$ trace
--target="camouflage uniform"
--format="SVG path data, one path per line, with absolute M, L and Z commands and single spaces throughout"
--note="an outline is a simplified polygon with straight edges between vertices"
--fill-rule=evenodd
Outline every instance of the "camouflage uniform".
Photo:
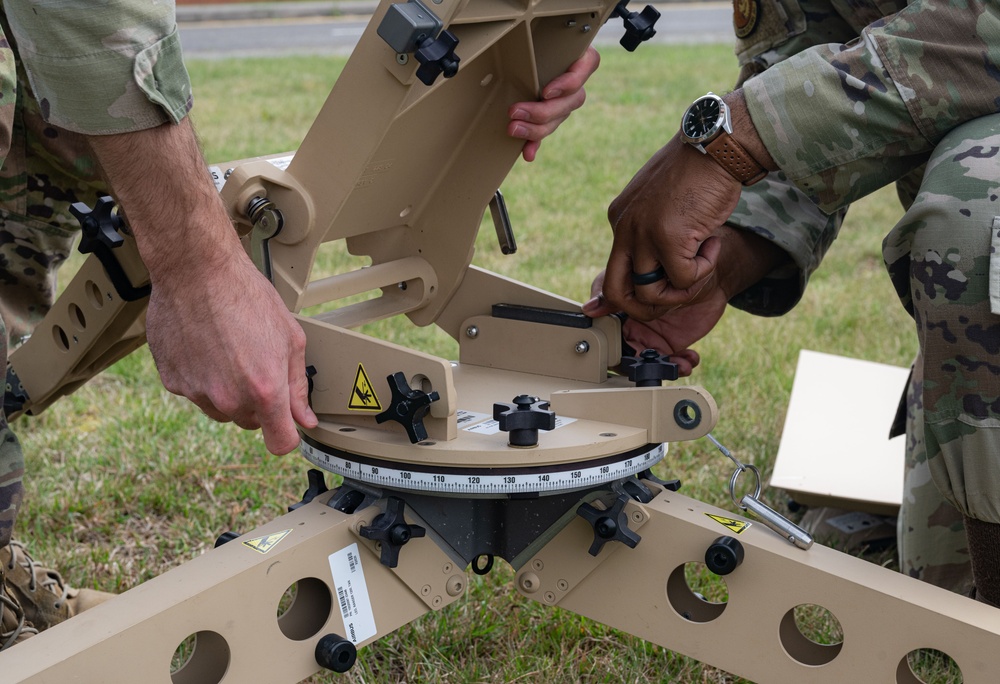
M 76 222 L 68 213 L 69 205 L 80 200 L 90 205 L 106 191 L 86 136 L 126 133 L 182 120 L 191 107 L 191 86 L 181 58 L 174 3 L 143 0 L 109 0 L 99 3 L 76 0 L 22 0 L 3 4 L 0 14 L 0 265 L 0 351 L 6 360 L 8 344 L 16 346 L 46 314 L 53 300 L 57 267 L 65 260 L 75 238 Z M 23 457 L 17 440 L 0 411 L 0 548 L 8 544 L 22 495 Z
M 782 171 L 745 191 L 730 223 L 767 237 L 788 252 L 792 265 L 772 275 L 733 301 L 733 305 L 761 315 L 781 315 L 796 304 L 809 278 L 836 237 L 849 202 L 894 181 L 906 213 L 885 239 L 882 254 L 902 303 L 915 319 L 920 345 L 907 400 L 907 475 L 898 536 L 903 571 L 964 593 L 971 587 L 963 517 L 1000 524 L 1000 318 L 1000 262 L 993 255 L 1000 242 L 1000 11 L 997 1 L 929 0 L 734 0 L 737 51 L 748 109 L 761 138 Z

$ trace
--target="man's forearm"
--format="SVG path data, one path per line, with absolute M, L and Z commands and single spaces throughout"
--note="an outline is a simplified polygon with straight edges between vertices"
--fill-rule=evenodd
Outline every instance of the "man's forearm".
M 167 124 L 133 133 L 90 137 L 92 148 L 114 193 L 124 210 L 153 283 L 178 270 L 197 276 L 204 269 L 210 270 L 222 260 L 239 258 L 243 251 L 220 198 L 209 176 L 190 120 L 186 119 L 177 125 Z

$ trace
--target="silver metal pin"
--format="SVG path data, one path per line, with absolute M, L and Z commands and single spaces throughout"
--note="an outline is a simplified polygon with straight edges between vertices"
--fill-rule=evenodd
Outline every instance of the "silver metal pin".
M 760 501 L 746 494 L 741 500 L 740 507 L 751 511 L 760 521 L 799 548 L 807 551 L 812 545 L 814 540 L 807 532 Z

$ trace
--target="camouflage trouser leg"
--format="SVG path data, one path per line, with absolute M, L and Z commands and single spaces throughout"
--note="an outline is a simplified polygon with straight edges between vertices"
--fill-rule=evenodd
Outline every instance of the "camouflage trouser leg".
M 22 482 L 24 471 L 24 461 L 20 444 L 8 424 L 2 409 L 0 407 L 0 548 L 6 546 L 11 538 L 15 521 L 23 496 Z M 0 319 L 0 350 L 5 366 L 7 355 L 6 337 L 2 319 Z
M 24 468 L 24 462 L 19 443 L 7 424 L 6 418 L 0 404 L 0 547 L 6 546 L 9 542 L 19 506 L 23 495 L 22 479 Z M 0 165 L 10 148 L 13 134 L 16 94 L 16 76 L 13 53 L 0 26 Z M 7 350 L 6 337 L 2 316 L 0 316 L 0 358 L 6 367 Z
M 917 199 L 883 242 L 884 259 L 901 301 L 914 317 L 920 345 L 908 403 L 908 469 L 900 529 L 901 564 L 906 572 L 962 592 L 969 586 L 967 543 L 961 521 L 963 515 L 1000 524 L 1000 250 L 1000 115 L 974 120 L 952 131 L 938 146 L 928 163 Z
M 922 382 L 913 377 L 907 391 L 905 469 L 903 498 L 897 522 L 897 540 L 900 570 L 910 576 L 964 595 L 970 595 L 973 584 L 963 518 L 957 509 L 946 500 L 932 478 L 924 445 L 921 403 Z M 922 358 L 915 362 L 915 375 L 922 366 Z
M 19 67 L 17 107 L 14 119 L 13 144 L 0 172 L 0 314 L 6 324 L 10 347 L 14 349 L 44 316 L 51 306 L 56 288 L 56 270 L 68 257 L 78 231 L 78 224 L 69 212 L 71 203 L 82 201 L 91 206 L 104 191 L 89 144 L 83 136 L 54 127 L 44 122 L 26 77 Z
M 75 221 L 67 210 L 72 202 L 83 201 L 91 205 L 103 190 L 89 146 L 82 136 L 49 126 L 42 120 L 39 107 L 19 66 L 15 72 L 15 60 L 0 25 L 0 156 L 0 199 L 0 359 L 6 362 L 9 336 L 15 345 L 43 318 L 54 300 L 56 269 L 67 257 L 76 233 Z M 23 494 L 22 482 L 24 462 L 20 446 L 0 408 L 0 548 L 8 543 Z

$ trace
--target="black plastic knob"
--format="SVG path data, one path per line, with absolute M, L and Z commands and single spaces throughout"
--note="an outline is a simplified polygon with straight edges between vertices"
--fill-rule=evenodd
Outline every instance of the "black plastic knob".
M 376 422 L 380 424 L 392 420 L 398 422 L 405 428 L 411 443 L 417 443 L 427 438 L 427 432 L 422 420 L 430 410 L 430 404 L 439 399 L 439 393 L 435 391 L 427 392 L 410 388 L 402 372 L 398 372 L 387 377 L 391 392 L 391 399 L 388 409 L 376 416 Z
M 380 562 L 387 567 L 392 568 L 397 567 L 400 549 L 413 538 L 425 536 L 426 531 L 422 526 L 406 524 L 403 513 L 406 505 L 400 498 L 388 496 L 385 512 L 375 517 L 371 525 L 363 527 L 358 532 L 364 538 L 380 542 Z
M 594 530 L 594 540 L 589 550 L 590 555 L 595 557 L 599 554 L 605 543 L 612 541 L 618 541 L 634 549 L 642 538 L 628 527 L 628 518 L 624 509 L 629 500 L 627 495 L 622 494 L 616 500 L 614 504 L 610 509 L 602 510 L 588 503 L 581 504 L 577 510 L 577 515 L 581 516 L 591 524 Z
M 513 403 L 495 403 L 493 409 L 493 418 L 498 421 L 500 430 L 509 433 L 508 440 L 509 445 L 517 447 L 530 447 L 538 444 L 538 430 L 551 430 L 555 428 L 556 417 L 555 413 L 549 410 L 549 402 L 540 400 L 536 397 L 525 395 L 520 395 L 514 398 Z
M 653 37 L 657 31 L 653 28 L 661 13 L 649 4 L 640 12 L 631 12 L 626 9 L 628 0 L 621 0 L 614 10 L 615 15 L 623 19 L 626 34 L 621 38 L 620 43 L 626 50 L 633 52 L 643 42 Z
M 214 548 L 217 548 L 227 543 L 236 539 L 241 536 L 238 532 L 228 531 L 221 534 L 216 540 L 214 544 Z
M 415 57 L 421 65 L 417 70 L 416 75 L 425 85 L 431 86 L 438 76 L 443 74 L 445 78 L 450 78 L 457 74 L 460 59 L 454 51 L 460 40 L 449 31 L 442 31 L 437 39 L 425 39 L 414 53 Z
M 715 574 L 721 576 L 731 573 L 743 562 L 745 552 L 743 546 L 737 539 L 727 536 L 723 536 L 716 539 L 708 548 L 705 555 L 705 563 L 709 570 Z
M 124 243 L 124 238 L 120 231 L 124 230 L 124 222 L 119 214 L 113 212 L 116 202 L 109 196 L 101 196 L 92 209 L 82 202 L 73 203 L 68 210 L 80 223 L 82 230 L 81 238 L 78 248 L 81 253 L 92 253 L 99 259 L 118 295 L 126 302 L 137 301 L 149 296 L 152 288 L 148 285 L 135 288 L 125 272 L 114 251 Z
M 309 503 L 316 497 L 328 491 L 323 472 L 316 469 L 310 469 L 307 473 L 308 486 L 303 495 L 303 498 L 298 502 L 293 504 L 288 507 L 289 512 L 293 511 Z
M 322 637 L 316 645 L 315 654 L 316 662 L 323 668 L 339 673 L 345 673 L 355 664 L 357 656 L 357 650 L 355 645 L 345 638 L 333 632 Z
M 678 365 L 669 360 L 670 356 L 661 356 L 655 349 L 646 349 L 640 353 L 638 357 L 627 357 L 622 359 L 622 365 L 631 381 L 635 383 L 637 387 L 648 387 L 661 386 L 663 380 L 676 380 L 679 375 Z
M 81 202 L 74 203 L 69 208 L 70 213 L 79 221 L 82 229 L 81 241 L 78 248 L 81 253 L 90 253 L 94 251 L 97 244 L 102 244 L 109 248 L 114 249 L 121 245 L 124 240 L 119 231 L 123 224 L 119 215 L 113 212 L 116 202 L 109 196 L 102 196 L 97 201 L 93 209 Z

